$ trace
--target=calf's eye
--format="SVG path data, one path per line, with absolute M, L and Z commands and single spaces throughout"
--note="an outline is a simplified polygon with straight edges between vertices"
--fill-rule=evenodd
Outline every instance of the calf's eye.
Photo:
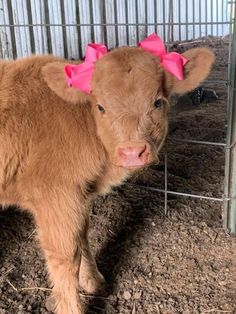
M 105 109 L 100 105 L 98 104 L 97 106 L 99 111 L 102 113 L 105 113 Z
M 162 101 L 163 100 L 159 99 L 154 102 L 154 106 L 157 108 L 160 108 L 162 105 Z

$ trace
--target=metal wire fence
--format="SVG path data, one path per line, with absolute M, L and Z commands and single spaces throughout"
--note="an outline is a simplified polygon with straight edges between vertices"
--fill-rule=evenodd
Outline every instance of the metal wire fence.
M 149 34 L 155 31 L 166 42 L 189 40 L 209 35 L 216 36 L 222 36 L 229 33 L 229 26 L 227 4 L 227 0 L 108 0 L 0 0 L 0 57 L 5 58 L 13 58 L 25 56 L 34 53 L 50 53 L 68 58 L 81 58 L 84 54 L 84 50 L 88 42 L 104 42 L 109 48 L 125 45 L 134 45 Z
M 227 80 L 221 80 L 207 81 L 210 83 L 228 86 L 228 117 L 227 142 L 200 141 L 193 139 L 173 139 L 176 141 L 183 142 L 189 145 L 211 145 L 222 148 L 226 154 L 224 195 L 217 197 L 172 191 L 168 189 L 168 157 L 165 153 L 165 178 L 164 189 L 159 189 L 152 187 L 144 187 L 164 194 L 165 200 L 165 212 L 167 212 L 168 202 L 168 195 L 175 195 L 224 203 L 224 226 L 232 232 L 236 232 L 236 190 L 234 186 L 236 181 L 236 155 L 235 151 L 236 135 L 235 118 L 236 114 L 235 83 L 236 35 L 235 16 L 235 1 L 221 0 L 72 0 L 0 0 L 0 57 L 7 59 L 17 58 L 35 53 L 39 54 L 50 53 L 68 58 L 77 59 L 83 57 L 86 44 L 90 42 L 103 42 L 110 48 L 123 45 L 136 45 L 138 41 L 142 39 L 152 32 L 156 32 L 166 42 L 168 50 L 173 42 L 190 40 L 207 36 L 224 36 L 229 34 L 229 74 Z

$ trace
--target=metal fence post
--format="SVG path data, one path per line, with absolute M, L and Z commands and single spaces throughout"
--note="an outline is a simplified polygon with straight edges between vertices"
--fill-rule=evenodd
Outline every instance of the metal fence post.
M 225 173 L 225 195 L 226 199 L 224 203 L 224 227 L 230 231 L 228 232 L 235 233 L 236 231 L 236 72 L 235 74 L 236 68 L 235 69 L 236 61 L 236 4 L 232 2 L 231 10 L 235 9 L 234 10 L 232 21 L 233 21 L 233 32 L 231 36 L 231 43 L 229 71 L 228 103 L 227 136 L 226 154 Z

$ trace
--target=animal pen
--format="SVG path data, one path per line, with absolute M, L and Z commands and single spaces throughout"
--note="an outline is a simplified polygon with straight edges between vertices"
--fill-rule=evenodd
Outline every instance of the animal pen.
M 225 151 L 225 173 L 224 192 L 222 197 L 208 196 L 208 191 L 202 194 L 174 190 L 168 187 L 168 154 L 165 154 L 164 163 L 164 176 L 165 180 L 163 188 L 150 187 L 146 186 L 143 188 L 163 193 L 165 200 L 165 212 L 168 208 L 168 197 L 175 195 L 181 197 L 186 197 L 204 199 L 210 202 L 221 202 L 223 206 L 223 218 L 224 226 L 232 233 L 236 231 L 236 123 L 236 77 L 235 73 L 236 51 L 236 44 L 235 1 L 221 0 L 63 0 L 0 0 L 0 57 L 4 59 L 14 59 L 33 54 L 42 54 L 49 53 L 70 59 L 76 59 L 83 58 L 86 45 L 90 42 L 103 43 L 107 45 L 109 49 L 126 45 L 134 46 L 149 34 L 156 32 L 166 43 L 168 50 L 174 49 L 177 44 L 180 48 L 191 41 L 198 45 L 207 38 L 228 38 L 229 48 L 228 79 L 209 80 L 203 83 L 212 88 L 219 86 L 227 88 L 228 100 L 224 99 L 227 104 L 227 135 L 224 142 L 194 139 L 174 138 L 177 143 L 181 142 L 190 145 L 214 146 Z M 173 138 L 167 139 L 167 149 L 169 143 Z

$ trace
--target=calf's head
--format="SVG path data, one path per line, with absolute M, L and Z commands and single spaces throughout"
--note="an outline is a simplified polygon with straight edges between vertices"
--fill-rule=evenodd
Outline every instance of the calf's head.
M 182 94 L 195 88 L 208 74 L 215 57 L 210 50 L 203 48 L 192 49 L 182 54 L 189 60 L 184 69 L 184 80 L 179 80 L 171 74 L 164 70 L 160 63 L 159 58 L 140 48 L 125 47 L 116 49 L 106 55 L 96 62 L 91 84 L 92 93 L 87 95 L 73 87 L 67 86 L 64 70 L 65 64 L 58 62 L 48 64 L 43 70 L 44 77 L 50 88 L 66 101 L 76 103 L 87 99 L 92 105 L 92 113 L 96 122 L 97 134 L 105 147 L 112 163 L 118 166 L 128 168 L 136 168 L 150 163 L 158 159 L 158 154 L 167 133 L 168 124 L 167 117 L 169 107 L 168 98 L 173 93 Z

